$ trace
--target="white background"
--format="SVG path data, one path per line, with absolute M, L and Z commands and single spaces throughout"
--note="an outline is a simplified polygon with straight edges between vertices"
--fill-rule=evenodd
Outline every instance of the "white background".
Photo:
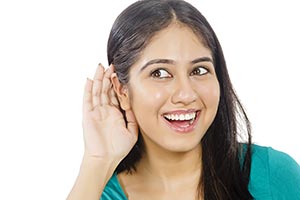
M 0 1 L 0 151 L 0 199 L 65 199 L 71 188 L 77 175 L 83 151 L 81 120 L 81 106 L 83 87 L 87 77 L 92 77 L 98 63 L 107 64 L 106 53 L 106 43 L 111 26 L 116 16 L 133 0 L 113 1 L 54 0 L 50 1 L 32 0 Z M 299 24 L 300 14 L 296 0 L 274 1 L 266 1 L 255 0 L 250 2 L 234 1 L 201 0 L 192 2 L 207 18 L 215 30 L 223 47 L 233 84 L 248 113 L 253 125 L 253 139 L 255 143 L 272 147 L 290 154 L 300 164 L 299 138 L 299 123 L 300 103 L 299 88 L 300 84 L 299 71 L 299 57 L 300 35 Z

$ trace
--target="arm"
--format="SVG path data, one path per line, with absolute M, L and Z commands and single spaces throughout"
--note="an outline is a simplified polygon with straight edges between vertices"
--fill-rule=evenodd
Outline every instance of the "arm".
M 114 164 L 111 163 L 111 161 L 100 160 L 100 159 L 89 157 L 84 157 L 81 166 L 79 174 L 73 187 L 67 199 L 70 200 L 80 200 L 84 199 L 91 200 L 95 199 L 99 200 L 103 190 L 106 184 L 113 173 L 114 169 Z
M 67 199 L 70 200 L 84 199 L 89 200 L 99 200 L 106 184 L 112 175 L 119 162 L 127 155 L 137 140 L 138 128 L 133 114 L 131 110 L 126 110 L 126 118 L 131 123 L 126 124 L 123 116 L 119 109 L 119 104 L 113 89 L 110 79 L 113 74 L 113 66 L 104 72 L 103 66 L 99 65 L 93 81 L 88 79 L 85 87 L 83 107 L 83 131 L 84 135 L 85 151 L 79 174 L 73 187 Z

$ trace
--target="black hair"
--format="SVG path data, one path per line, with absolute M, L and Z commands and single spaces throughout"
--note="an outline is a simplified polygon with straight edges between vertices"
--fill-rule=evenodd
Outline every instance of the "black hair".
M 139 58 L 142 51 L 156 33 L 169 26 L 171 23 L 176 22 L 188 27 L 196 34 L 206 47 L 210 49 L 212 53 L 215 69 L 220 88 L 220 99 L 216 116 L 214 120 L 201 141 L 202 151 L 202 170 L 198 188 L 198 195 L 203 194 L 205 199 L 210 200 L 241 199 L 245 200 L 253 198 L 248 190 L 251 162 L 251 126 L 243 107 L 234 90 L 230 80 L 221 46 L 212 28 L 203 15 L 197 9 L 187 2 L 180 0 L 142 0 L 134 3 L 124 10 L 118 17 L 113 25 L 109 38 L 107 47 L 108 59 L 109 64 L 113 64 L 118 77 L 122 84 L 126 84 L 130 81 L 129 72 L 130 68 Z M 143 140 L 140 133 L 138 140 L 128 155 L 121 161 L 116 170 L 117 174 L 124 171 L 130 172 L 134 171 L 137 163 L 143 155 L 144 151 Z M 239 132 L 241 126 L 245 127 L 244 134 L 247 138 L 245 144 L 237 142 L 242 133 Z

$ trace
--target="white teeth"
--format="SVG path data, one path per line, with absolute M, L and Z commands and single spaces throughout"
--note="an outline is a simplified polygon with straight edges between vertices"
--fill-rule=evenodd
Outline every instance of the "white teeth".
M 179 121 L 178 120 L 182 121 L 187 120 L 194 120 L 196 116 L 196 112 L 192 112 L 194 113 L 181 114 L 177 115 L 179 114 L 167 114 L 163 116 L 169 120 L 175 120 Z
M 180 120 L 184 120 L 185 119 L 185 115 L 181 114 L 180 113 L 179 118 Z

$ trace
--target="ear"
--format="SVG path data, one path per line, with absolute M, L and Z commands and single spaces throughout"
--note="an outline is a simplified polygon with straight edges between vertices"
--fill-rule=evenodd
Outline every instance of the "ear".
M 129 96 L 128 89 L 127 85 L 125 85 L 121 84 L 118 78 L 116 73 L 113 73 L 111 76 L 111 81 L 113 85 L 114 90 L 117 95 L 117 97 L 120 103 L 121 108 L 126 111 L 127 110 L 131 109 L 130 102 Z

